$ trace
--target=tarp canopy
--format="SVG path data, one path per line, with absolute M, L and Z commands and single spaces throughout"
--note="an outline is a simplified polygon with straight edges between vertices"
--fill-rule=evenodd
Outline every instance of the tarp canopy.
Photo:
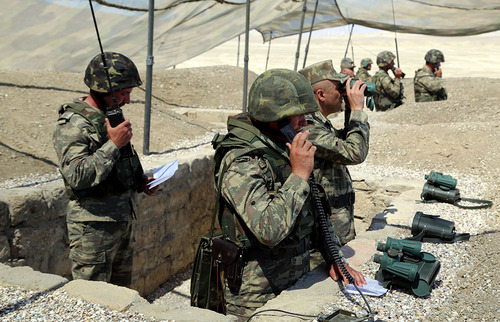
M 26 0 L 20 1 L 0 0 L 2 48 L 0 54 L 0 68 L 15 69 L 50 69 L 76 71 L 80 72 L 86 65 L 89 59 L 99 51 L 88 0 Z M 350 24 L 354 24 L 393 31 L 445 36 L 465 36 L 500 30 L 500 0 L 478 0 L 474 1 L 456 0 L 328 0 L 319 0 L 314 30 Z M 246 0 L 155 0 L 154 35 L 154 68 L 166 68 L 183 62 L 215 47 L 245 32 Z M 135 61 L 144 61 L 146 57 L 149 0 L 95 0 L 93 3 L 104 49 L 122 52 Z M 250 29 L 256 29 L 262 33 L 264 40 L 269 40 L 271 33 L 273 38 L 297 34 L 300 29 L 304 2 L 297 0 L 252 0 L 250 8 Z M 316 0 L 308 0 L 303 32 L 310 30 Z

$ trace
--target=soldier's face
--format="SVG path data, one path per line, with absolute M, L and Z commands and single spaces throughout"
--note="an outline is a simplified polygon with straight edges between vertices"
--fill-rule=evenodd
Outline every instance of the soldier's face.
M 301 128 L 308 124 L 305 118 L 305 115 L 301 115 L 299 116 L 290 117 L 289 120 L 290 123 L 296 132 L 300 132 Z
M 124 89 L 114 92 L 118 105 L 121 107 L 125 105 L 130 103 L 130 95 L 133 89 L 134 88 L 127 88 L 129 89 Z M 109 95 L 105 97 L 105 100 L 108 105 L 109 106 L 113 106 L 113 102 L 112 97 L 113 96 Z
M 332 114 L 333 113 L 340 112 L 342 104 L 343 95 L 341 91 L 341 87 L 340 82 L 336 81 L 331 81 L 331 85 L 333 85 L 326 91 L 325 100 L 326 105 Z

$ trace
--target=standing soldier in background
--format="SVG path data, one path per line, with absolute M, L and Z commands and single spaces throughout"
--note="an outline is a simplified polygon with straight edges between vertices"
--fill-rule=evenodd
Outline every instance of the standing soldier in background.
M 393 109 L 403 104 L 403 85 L 401 80 L 405 75 L 399 67 L 395 67 L 394 60 L 396 57 L 391 51 L 382 51 L 377 56 L 377 64 L 379 69 L 372 78 L 372 80 L 376 87 L 376 92 L 374 96 L 375 106 L 377 111 L 384 111 Z M 391 78 L 388 73 L 388 69 L 392 71 L 396 79 Z
M 415 100 L 417 102 L 422 102 L 446 100 L 447 98 L 447 93 L 442 84 L 442 74 L 441 63 L 446 61 L 445 60 L 443 53 L 436 49 L 430 49 L 424 57 L 426 62 L 424 66 L 415 72 L 414 84 Z
M 356 73 L 356 78 L 357 78 L 363 81 L 370 81 L 371 83 L 372 79 L 371 76 L 368 71 L 370 71 L 373 62 L 370 58 L 366 58 L 361 60 L 360 65 L 357 72 Z
M 345 57 L 347 58 L 343 58 L 341 62 L 340 69 L 341 73 L 349 76 L 353 78 L 355 77 L 355 75 L 354 68 L 356 67 L 354 63 L 351 58 Z
M 108 52 L 104 54 L 107 63 L 111 84 L 109 84 L 102 61 L 103 55 L 93 57 L 86 70 L 84 82 L 90 89 L 89 95 L 61 106 L 57 123 L 53 135 L 53 142 L 59 161 L 60 169 L 70 201 L 68 205 L 67 221 L 70 252 L 69 256 L 72 261 L 72 274 L 74 279 L 79 279 L 103 281 L 126 287 L 131 286 L 133 257 L 132 244 L 132 220 L 134 212 L 131 199 L 134 191 L 143 192 L 151 196 L 157 188 L 150 189 L 147 185 L 153 178 L 145 176 L 137 154 L 129 143 L 132 137 L 132 127 L 128 119 L 112 128 L 105 111 L 115 103 L 119 106 L 130 103 L 130 94 L 134 88 L 142 84 L 136 67 L 132 61 L 119 53 Z
M 326 192 L 331 209 L 331 221 L 333 225 L 335 234 L 343 245 L 355 238 L 354 209 L 355 194 L 352 185 L 352 179 L 346 165 L 353 165 L 362 163 L 368 154 L 369 146 L 369 132 L 370 128 L 367 114 L 363 111 L 364 101 L 364 90 L 366 86 L 360 81 L 356 81 L 350 89 L 350 77 L 335 71 L 331 60 L 322 62 L 311 65 L 299 71 L 303 75 L 309 80 L 313 88 L 316 101 L 320 107 L 320 111 L 305 116 L 308 124 L 304 129 L 310 132 L 308 140 L 312 142 L 316 148 L 315 159 L 315 175 L 317 182 L 321 184 Z M 327 118 L 330 114 L 339 112 L 345 97 L 345 107 L 351 112 L 349 118 L 346 122 L 344 129 L 337 130 Z
M 212 143 L 216 150 L 215 157 L 216 183 L 221 177 L 221 206 L 223 210 L 220 223 L 223 234 L 242 249 L 243 258 L 237 274 L 224 274 L 225 283 L 224 292 L 227 314 L 237 315 L 240 321 L 246 321 L 254 311 L 289 287 L 310 270 L 310 248 L 316 245 L 328 265 L 330 276 L 335 280 L 341 278 L 334 252 L 339 256 L 340 247 L 328 219 L 323 229 L 319 229 L 318 212 L 314 207 L 308 180 L 314 166 L 314 155 L 316 148 L 307 140 L 308 132 L 298 133 L 290 144 L 285 133 L 299 132 L 306 123 L 304 115 L 318 111 L 311 86 L 305 77 L 294 71 L 283 69 L 272 69 L 261 74 L 253 83 L 249 91 L 248 113 L 228 119 L 228 135 L 216 135 Z M 366 284 L 363 275 L 346 265 L 347 269 L 354 278 L 357 286 Z M 331 236 L 333 251 L 320 236 Z M 227 171 L 222 165 L 228 165 Z M 343 280 L 348 281 L 342 273 Z

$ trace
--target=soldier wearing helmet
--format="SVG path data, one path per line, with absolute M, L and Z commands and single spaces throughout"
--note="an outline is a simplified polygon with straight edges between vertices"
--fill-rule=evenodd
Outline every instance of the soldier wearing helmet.
M 53 142 L 59 161 L 60 169 L 70 201 L 68 205 L 67 222 L 70 251 L 69 256 L 72 261 L 72 271 L 73 279 L 80 279 L 104 281 L 122 286 L 130 287 L 132 274 L 132 208 L 131 197 L 136 190 L 151 195 L 157 188 L 150 189 L 147 185 L 153 178 L 145 176 L 136 152 L 129 144 L 132 136 L 132 129 L 130 121 L 126 120 L 114 127 L 110 125 L 106 112 L 109 107 L 115 108 L 130 103 L 130 95 L 134 87 L 142 85 L 136 66 L 130 59 L 120 53 L 108 52 L 103 55 L 97 55 L 90 62 L 85 73 L 84 81 L 90 90 L 89 95 L 61 106 L 59 111 L 60 115 L 53 133 Z M 104 67 L 108 66 L 109 82 Z
M 415 72 L 414 84 L 415 100 L 417 102 L 438 101 L 447 99 L 447 93 L 442 83 L 442 74 L 441 63 L 445 61 L 443 53 L 436 49 L 431 49 L 426 54 L 424 58 L 426 64 Z
M 403 100 L 404 96 L 403 91 L 403 85 L 401 80 L 405 75 L 399 67 L 395 67 L 394 60 L 396 57 L 391 51 L 382 51 L 377 55 L 377 59 L 376 61 L 379 69 L 372 78 L 374 84 L 375 82 L 376 92 L 374 96 L 375 106 L 377 111 L 384 111 L 393 109 L 403 104 Z M 395 76 L 394 80 L 388 73 L 390 69 Z
M 346 57 L 341 60 L 341 62 L 340 69 L 342 74 L 345 74 L 351 77 L 355 77 L 355 75 L 354 68 L 356 67 L 352 59 L 347 57 Z
M 365 58 L 361 60 L 360 65 L 357 72 L 356 73 L 356 78 L 357 78 L 363 81 L 367 81 L 371 82 L 372 80 L 371 76 L 369 72 L 373 63 L 373 61 L 369 58 Z
M 220 221 L 221 229 L 226 238 L 243 250 L 243 259 L 235 266 L 240 268 L 233 275 L 224 274 L 224 300 L 226 304 L 226 313 L 238 316 L 239 320 L 245 320 L 257 309 L 292 285 L 310 269 L 309 252 L 313 244 L 321 250 L 331 267 L 330 275 L 336 280 L 341 276 L 336 270 L 330 253 L 326 252 L 325 243 L 316 243 L 318 236 L 308 180 L 314 165 L 315 146 L 307 140 L 309 132 L 298 133 L 290 143 L 286 135 L 299 132 L 306 123 L 304 116 L 319 110 L 311 86 L 305 77 L 296 72 L 285 69 L 272 69 L 263 73 L 254 81 L 249 92 L 248 113 L 228 118 L 228 133 L 224 135 L 217 134 L 212 142 L 216 151 L 214 156 L 216 189 L 220 191 L 221 216 Z M 364 278 L 353 271 L 357 283 L 364 284 Z M 331 239 L 336 240 L 330 224 Z M 335 245 L 339 251 L 340 244 Z
M 326 192 L 331 209 L 331 220 L 335 233 L 343 246 L 355 238 L 354 215 L 354 191 L 352 185 L 352 180 L 347 165 L 354 165 L 362 163 L 368 154 L 369 144 L 369 126 L 367 114 L 363 111 L 364 103 L 364 92 L 366 85 L 360 80 L 356 81 L 351 88 L 350 79 L 347 75 L 337 73 L 332 64 L 331 59 L 308 66 L 298 72 L 303 75 L 310 81 L 314 91 L 316 101 L 321 109 L 317 112 L 306 116 L 308 126 L 304 129 L 310 132 L 308 139 L 316 146 L 315 165 L 317 182 L 321 183 Z M 340 112 L 343 99 L 346 107 L 350 112 L 343 129 L 336 129 L 327 117 L 332 114 Z

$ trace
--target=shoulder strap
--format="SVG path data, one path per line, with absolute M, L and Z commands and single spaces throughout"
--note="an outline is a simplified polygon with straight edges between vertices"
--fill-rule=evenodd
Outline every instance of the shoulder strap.
M 93 108 L 84 104 L 76 102 L 72 102 L 74 103 L 69 103 L 62 105 L 59 111 L 61 115 L 60 118 L 69 113 L 77 114 L 81 116 L 87 120 L 92 125 L 98 136 L 100 141 L 102 142 L 102 134 L 104 130 L 103 125 L 104 119 L 107 117 L 102 113 L 100 113 Z M 74 114 L 70 114 L 69 117 L 70 117 Z

